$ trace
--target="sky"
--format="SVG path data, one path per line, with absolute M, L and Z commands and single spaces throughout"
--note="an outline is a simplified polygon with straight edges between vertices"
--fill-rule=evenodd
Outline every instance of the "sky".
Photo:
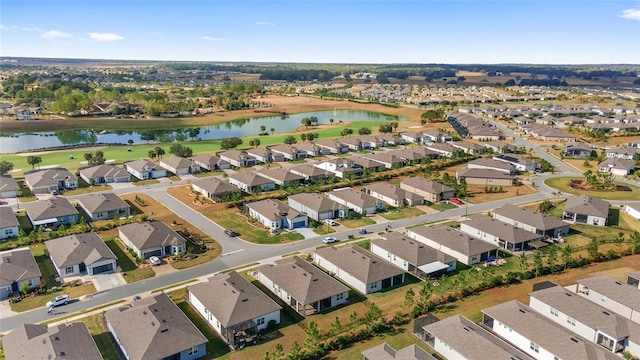
M 585 0 L 408 0 L 321 0 L 274 1 L 172 0 L 141 0 L 119 1 L 70 0 L 62 1 L 1 0 L 0 5 L 0 56 L 141 60 L 322 63 L 416 63 L 485 64 L 508 63 L 535 64 L 640 64 L 640 0 Z

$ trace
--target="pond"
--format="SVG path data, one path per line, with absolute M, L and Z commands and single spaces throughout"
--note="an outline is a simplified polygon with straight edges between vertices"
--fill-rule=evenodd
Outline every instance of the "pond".
M 188 139 L 197 139 L 206 140 L 259 135 L 263 126 L 267 134 L 290 132 L 302 126 L 302 118 L 318 117 L 318 124 L 329 124 L 332 118 L 336 124 L 340 122 L 375 120 L 402 121 L 400 117 L 366 111 L 342 110 L 334 110 L 332 111 L 317 111 L 283 116 L 279 115 L 240 119 L 214 125 L 177 129 L 159 129 L 140 131 L 124 131 L 106 130 L 102 131 L 82 130 L 69 130 L 33 133 L 0 134 L 0 153 L 13 153 L 36 149 L 52 148 L 69 145 L 105 143 L 110 144 L 128 144 L 130 139 L 135 144 L 140 144 L 160 142 L 184 141 Z

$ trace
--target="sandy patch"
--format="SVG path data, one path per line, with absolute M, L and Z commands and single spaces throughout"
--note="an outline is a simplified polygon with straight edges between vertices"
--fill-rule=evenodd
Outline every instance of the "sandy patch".
M 34 152 L 23 152 L 17 153 L 14 155 L 22 156 L 26 156 L 39 155 L 51 153 L 56 152 L 67 151 L 71 151 L 86 150 L 87 152 L 91 152 L 97 150 L 105 149 L 108 147 L 102 146 L 100 147 L 92 147 L 68 149 L 60 150 L 53 150 Z
M 59 167 L 61 166 L 58 164 L 54 165 L 39 166 L 38 168 L 41 169 L 47 169 Z
M 106 163 L 110 163 L 115 162 L 115 159 L 109 159 L 104 162 Z M 86 160 L 79 162 L 82 164 L 88 164 L 88 161 Z
M 11 170 L 11 172 L 21 172 L 24 170 L 22 169 L 15 169 Z

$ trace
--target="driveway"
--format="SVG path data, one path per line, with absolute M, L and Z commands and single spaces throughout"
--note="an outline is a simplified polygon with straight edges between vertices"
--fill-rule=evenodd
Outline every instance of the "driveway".
M 97 292 L 100 292 L 112 289 L 126 284 L 126 282 L 120 273 L 111 273 L 107 274 L 89 275 L 81 277 L 85 281 L 92 281 L 95 287 Z
M 316 237 L 319 236 L 309 228 L 297 228 L 296 231 L 304 236 L 305 239 Z

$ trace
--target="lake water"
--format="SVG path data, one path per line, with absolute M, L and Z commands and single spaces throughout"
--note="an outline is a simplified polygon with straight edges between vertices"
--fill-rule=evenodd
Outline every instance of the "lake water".
M 98 132 L 87 130 L 69 130 L 34 133 L 0 134 L 0 153 L 14 153 L 28 150 L 80 144 L 111 143 L 118 143 L 127 144 L 130 139 L 135 144 L 180 141 L 198 138 L 204 140 L 259 135 L 262 125 L 270 135 L 272 128 L 274 133 L 280 133 L 292 131 L 301 126 L 301 119 L 314 116 L 319 119 L 318 124 L 329 124 L 332 118 L 335 125 L 341 121 L 367 121 L 374 120 L 401 121 L 405 119 L 388 115 L 365 111 L 341 110 L 302 113 L 283 116 L 277 115 L 243 119 L 196 128 L 172 129 L 163 129 L 140 131 L 113 131 L 107 130 Z M 189 134 L 191 129 L 194 129 L 193 134 Z

